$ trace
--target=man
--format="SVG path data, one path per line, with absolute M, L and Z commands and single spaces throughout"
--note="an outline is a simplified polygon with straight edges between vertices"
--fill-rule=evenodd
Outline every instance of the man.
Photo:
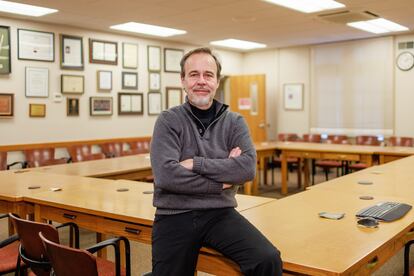
M 237 263 L 244 275 L 282 275 L 282 264 L 279 251 L 251 224 L 234 209 L 237 204 L 235 197 L 238 186 L 254 178 L 256 163 L 256 152 L 252 144 L 248 129 L 244 120 L 240 115 L 227 110 L 228 106 L 218 102 L 214 98 L 220 79 L 221 65 L 209 48 L 198 48 L 187 53 L 181 60 L 181 77 L 182 85 L 187 95 L 186 103 L 163 112 L 157 120 L 151 142 L 151 162 L 154 175 L 154 205 L 157 209 L 153 227 L 152 238 L 153 275 L 186 276 L 193 276 L 200 248 L 206 246 L 213 248 Z

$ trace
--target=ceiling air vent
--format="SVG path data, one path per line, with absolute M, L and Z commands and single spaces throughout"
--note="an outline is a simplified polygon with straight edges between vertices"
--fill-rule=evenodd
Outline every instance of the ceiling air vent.
M 319 14 L 318 17 L 319 18 L 323 20 L 335 23 L 345 24 L 350 22 L 363 21 L 374 19 L 378 18 L 378 16 L 368 11 L 357 12 L 349 11 L 341 11 L 339 12 L 323 14 Z

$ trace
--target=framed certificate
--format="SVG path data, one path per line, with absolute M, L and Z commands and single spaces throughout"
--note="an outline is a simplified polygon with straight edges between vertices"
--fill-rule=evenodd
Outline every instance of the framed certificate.
M 45 61 L 54 62 L 54 33 L 49 32 L 31 31 L 33 30 L 18 29 L 18 59 L 24 60 Z
M 89 62 L 92 63 L 104 64 L 117 65 L 118 55 L 118 51 L 117 42 L 106 41 L 100 40 L 89 39 Z
M 112 97 L 90 97 L 90 115 L 93 116 L 112 115 L 112 109 L 113 103 Z
M 77 98 L 67 98 L 67 116 L 79 116 L 79 99 Z
M 61 93 L 64 94 L 83 94 L 84 92 L 84 76 L 78 75 L 61 75 Z
M 184 50 L 178 49 L 164 48 L 164 72 L 180 73 L 181 69 L 180 66 L 180 62 L 184 54 Z
M 98 71 L 97 72 L 97 86 L 98 90 L 103 91 L 111 91 L 112 89 L 112 71 L 108 71 L 100 70 Z
M 143 94 L 141 93 L 126 93 L 120 92 L 122 93 L 118 93 L 118 114 L 121 115 L 142 115 L 143 113 Z
M 166 87 L 166 108 L 168 109 L 175 106 L 182 104 L 182 88 L 178 87 Z
M 157 115 L 161 113 L 162 108 L 162 104 L 161 93 L 159 92 L 149 92 L 148 95 L 148 115 Z
M 13 102 L 14 98 L 14 94 L 2 93 L 0 93 L 0 117 L 12 117 L 13 115 L 13 111 L 14 107 Z
M 149 72 L 149 91 L 160 91 L 161 89 L 161 74 L 158 72 Z
M 122 56 L 123 68 L 134 69 L 138 68 L 138 44 L 128 43 L 124 43 L 122 44 L 123 48 L 123 54 Z
M 45 117 L 46 115 L 46 105 L 44 104 L 29 104 L 29 117 Z
M 138 89 L 138 73 L 134 72 L 122 72 L 122 89 L 134 89 L 134 90 Z
M 48 68 L 26 67 L 25 78 L 25 93 L 26 97 L 42 97 L 47 98 L 49 95 L 49 81 L 48 76 L 49 78 L 48 72 L 49 74 Z
M 284 90 L 283 88 L 284 96 L 284 108 L 287 110 L 302 110 L 303 108 L 303 84 L 299 83 L 294 83 L 296 84 L 284 84 Z
M 161 71 L 161 47 L 157 46 L 147 46 L 148 66 L 148 71 L 153 71 L 157 72 Z
M 83 47 L 83 41 L 82 37 L 66 35 L 62 34 L 61 33 L 60 38 L 61 68 L 69 70 L 84 70 Z
M 0 26 L 0 74 L 7 74 L 11 73 L 11 59 L 10 34 L 10 27 L 6 26 Z

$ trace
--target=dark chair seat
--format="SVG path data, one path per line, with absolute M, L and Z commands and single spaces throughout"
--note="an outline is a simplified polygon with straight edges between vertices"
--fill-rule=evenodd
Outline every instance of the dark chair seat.
M 16 267 L 18 253 L 19 243 L 18 241 L 15 241 L 1 248 L 0 249 L 0 275 L 8 273 L 15 271 Z M 23 262 L 21 262 L 21 266 L 24 266 Z
M 316 166 L 324 167 L 333 168 L 341 167 L 342 166 L 342 162 L 341 161 L 329 160 L 320 160 L 315 162 Z
M 96 258 L 98 274 L 100 276 L 112 276 L 116 275 L 115 271 L 115 267 L 114 263 L 108 260 L 106 260 L 102 258 Z M 121 275 L 124 276 L 126 275 L 126 271 L 124 267 L 122 267 L 121 270 Z

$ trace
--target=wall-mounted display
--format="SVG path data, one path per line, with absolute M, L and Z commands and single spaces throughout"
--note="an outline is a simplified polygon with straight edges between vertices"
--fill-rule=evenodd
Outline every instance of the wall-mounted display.
M 13 100 L 14 102 L 14 94 L 4 93 L 0 93 L 0 118 L 3 117 L 12 117 L 13 115 L 13 111 L 14 105 Z
M 112 97 L 90 97 L 90 115 L 93 116 L 107 116 L 112 115 L 113 111 L 113 101 Z
M 181 71 L 180 66 L 180 62 L 184 54 L 184 50 L 180 49 L 178 49 L 164 48 L 164 71 L 167 72 L 179 73 Z
M 138 44 L 128 43 L 123 43 L 122 46 L 123 46 L 122 57 L 123 64 L 123 68 L 134 69 L 138 68 Z
M 66 75 L 62 74 L 61 77 L 61 93 L 63 94 L 67 93 L 68 94 L 83 94 L 84 92 L 84 76 L 78 75 Z
M 83 41 L 82 37 L 68 35 L 60 34 L 60 45 L 61 51 L 60 49 L 61 68 L 69 70 L 84 70 L 83 47 Z
M 182 104 L 182 88 L 178 87 L 166 87 L 166 108 L 168 109 L 175 106 Z
M 148 71 L 153 71 L 157 72 L 161 71 L 161 47 L 159 46 L 147 46 L 148 67 Z
M 113 65 L 117 65 L 118 55 L 118 51 L 117 42 L 106 41 L 100 40 L 89 39 L 89 62 L 91 63 L 108 64 Z
M 119 93 L 118 94 L 118 114 L 121 115 L 142 115 L 143 113 L 143 94 L 141 93 L 127 93 L 121 92 Z
M 46 115 L 46 105 L 44 104 L 29 104 L 29 117 L 45 117 Z
M 100 91 L 111 91 L 112 89 L 112 71 L 108 71 L 101 70 L 97 71 L 97 89 Z
M 296 84 L 284 84 L 284 108 L 287 110 L 302 110 L 303 108 L 303 84 L 299 83 L 294 83 Z
M 149 72 L 149 91 L 160 91 L 161 89 L 161 74 L 158 72 Z
M 67 98 L 67 116 L 79 116 L 79 99 L 77 98 Z
M 54 62 L 54 33 L 48 32 L 35 31 L 22 29 L 18 29 L 18 59 L 27 60 L 41 61 L 45 61 Z
M 134 72 L 122 72 L 122 89 L 138 89 L 138 73 Z
M 26 67 L 25 74 L 25 93 L 26 97 L 49 97 L 49 72 L 48 68 Z
M 160 92 L 149 92 L 148 95 L 148 115 L 157 115 L 161 113 L 162 107 L 162 97 Z
M 11 55 L 10 36 L 10 27 L 6 26 L 0 26 L 0 74 L 7 74 L 11 73 Z

